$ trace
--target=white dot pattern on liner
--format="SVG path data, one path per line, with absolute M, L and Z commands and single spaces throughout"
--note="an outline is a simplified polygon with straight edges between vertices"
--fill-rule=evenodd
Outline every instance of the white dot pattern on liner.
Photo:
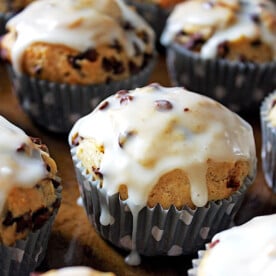
M 155 226 L 153 227 L 151 232 L 154 239 L 159 242 L 162 238 L 164 232 L 161 228 L 160 230 L 157 226 Z
M 193 215 L 188 212 L 189 211 L 184 210 L 181 212 L 180 219 L 180 220 L 184 222 L 186 225 L 190 225 L 193 219 Z
M 209 230 L 210 232 L 210 227 L 202 227 L 200 230 L 200 234 L 201 238 L 205 240 L 208 236 Z
M 168 256 L 177 256 L 181 255 L 183 250 L 182 249 L 181 247 L 177 245 L 173 245 L 169 251 L 168 252 Z

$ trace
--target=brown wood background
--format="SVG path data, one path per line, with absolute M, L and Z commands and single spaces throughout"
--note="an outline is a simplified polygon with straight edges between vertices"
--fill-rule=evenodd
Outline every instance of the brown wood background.
M 124 259 L 125 253 L 114 248 L 109 244 L 101 239 L 89 223 L 83 208 L 76 204 L 79 194 L 78 188 L 70 155 L 66 135 L 59 135 L 47 132 L 34 125 L 21 109 L 13 93 L 4 64 L 0 64 L 0 114 L 4 116 L 12 122 L 20 127 L 29 135 L 40 137 L 48 147 L 52 156 L 56 160 L 63 183 L 63 197 L 61 207 L 54 224 L 45 260 L 39 269 L 40 271 L 52 268 L 56 268 L 73 265 L 87 265 L 103 271 L 112 271 L 118 275 L 186 275 L 187 268 L 191 267 L 191 259 L 196 256 L 166 257 L 143 258 L 141 266 L 135 267 L 130 267 L 124 263 Z M 243 117 L 252 124 L 256 140 L 258 159 L 258 172 L 256 180 L 247 193 L 243 204 L 236 221 L 239 224 L 244 222 L 257 215 L 268 214 L 276 212 L 276 197 L 267 186 L 264 180 L 261 167 L 260 151 L 261 149 L 261 137 L 259 121 L 259 110 L 254 113 Z M 166 69 L 164 56 L 160 56 L 156 68 L 152 75 L 150 82 L 158 82 L 165 86 L 171 86 Z

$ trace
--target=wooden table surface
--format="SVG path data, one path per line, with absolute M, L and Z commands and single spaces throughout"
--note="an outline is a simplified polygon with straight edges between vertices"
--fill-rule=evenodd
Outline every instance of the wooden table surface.
M 20 127 L 29 135 L 40 137 L 48 147 L 52 156 L 56 160 L 63 183 L 63 197 L 61 207 L 54 224 L 45 260 L 39 270 L 46 270 L 52 268 L 56 268 L 73 265 L 87 265 L 103 271 L 112 271 L 118 275 L 186 275 L 187 268 L 191 267 L 191 258 L 196 256 L 166 257 L 143 258 L 141 266 L 135 267 L 130 267 L 124 263 L 125 252 L 119 251 L 106 242 L 102 240 L 87 220 L 86 215 L 82 207 L 77 204 L 79 193 L 66 135 L 59 135 L 47 132 L 34 125 L 21 109 L 13 93 L 4 65 L 0 63 L 0 114 L 4 116 L 12 122 Z M 256 141 L 258 160 L 258 171 L 256 180 L 247 192 L 244 202 L 237 216 L 236 222 L 239 224 L 244 222 L 257 215 L 276 213 L 276 197 L 267 186 L 264 180 L 261 167 L 260 151 L 261 143 L 261 136 L 259 122 L 259 110 L 254 113 L 243 117 L 252 124 Z M 162 85 L 170 87 L 170 83 L 165 64 L 164 57 L 161 56 L 149 82 L 158 82 Z

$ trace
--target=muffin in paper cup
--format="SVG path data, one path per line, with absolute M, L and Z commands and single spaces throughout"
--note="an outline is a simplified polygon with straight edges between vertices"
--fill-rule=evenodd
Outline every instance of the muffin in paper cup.
M 102 101 L 94 111 L 80 119 L 76 122 L 69 134 L 69 142 L 80 190 L 88 217 L 102 237 L 118 247 L 131 251 L 125 261 L 132 265 L 139 265 L 140 255 L 151 256 L 162 255 L 173 256 L 194 253 L 206 243 L 214 233 L 230 226 L 235 215 L 239 208 L 245 192 L 253 180 L 256 172 L 255 148 L 252 128 L 237 115 L 214 100 L 178 87 L 166 88 L 156 84 L 128 91 L 122 90 Z
M 0 274 L 4 276 L 17 276 L 15 275 L 29 276 L 31 272 L 35 270 L 36 267 L 38 267 L 44 258 L 47 249 L 48 241 L 51 232 L 51 228 L 56 215 L 56 211 L 47 222 L 41 228 L 36 231 L 29 234 L 26 239 L 22 240 L 18 240 L 13 246 L 8 246 L 0 245 L 0 254 L 1 258 L 0 263 Z
M 265 177 L 267 184 L 271 187 L 274 192 L 276 192 L 276 147 L 275 149 L 276 141 L 276 131 L 275 114 L 272 118 L 272 113 L 275 107 L 276 99 L 276 91 L 275 91 L 266 97 L 261 106 L 260 111 L 260 116 L 262 135 L 262 165 Z
M 167 64 L 170 77 L 174 85 L 183 86 L 190 90 L 212 97 L 228 107 L 235 112 L 248 112 L 258 110 L 261 102 L 275 87 L 276 83 L 275 73 L 276 69 L 275 27 L 271 23 L 275 20 L 276 12 L 276 5 L 271 1 L 237 1 L 225 3 L 225 1 L 216 1 L 211 3 L 207 1 L 196 0 L 184 2 L 176 6 L 169 17 L 161 37 L 161 43 L 167 48 Z
M 54 160 L 50 157 L 47 146 L 43 144 L 38 138 L 29 137 L 25 132 L 5 119 L 4 117 L 0 116 L 1 142 L 0 158 L 1 160 L 0 165 L 1 169 L 0 178 L 1 197 L 0 204 L 0 254 L 1 258 L 0 263 L 0 274 L 5 276 L 20 275 L 27 275 L 37 267 L 44 257 L 46 251 L 48 239 L 51 232 L 51 227 L 61 202 L 61 187 L 56 164 Z
M 261 64 L 235 62 L 231 62 L 223 59 L 209 60 L 202 59 L 199 55 L 188 50 L 177 44 L 174 44 L 167 48 L 167 64 L 172 82 L 175 85 L 184 87 L 215 99 L 228 107 L 235 112 L 249 112 L 258 109 L 263 99 L 273 90 L 276 85 L 276 62 Z
M 78 159 L 75 154 L 75 148 L 71 151 L 81 194 L 86 212 L 91 223 L 104 239 L 118 247 L 131 252 L 126 258 L 126 261 L 133 265 L 137 264 L 137 252 L 142 255 L 149 256 L 154 256 L 163 255 L 170 256 L 187 255 L 195 253 L 198 249 L 203 248 L 205 243 L 209 241 L 214 234 L 233 225 L 233 219 L 240 207 L 246 191 L 253 179 L 247 178 L 243 184 L 240 190 L 227 199 L 209 202 L 206 206 L 193 209 L 185 205 L 180 211 L 172 205 L 169 209 L 165 209 L 158 205 L 152 208 L 146 207 L 139 212 L 137 221 L 134 220 L 129 208 L 127 202 L 121 200 L 119 195 L 108 196 L 105 190 L 100 188 L 100 182 L 92 180 L 91 175 L 87 175 L 86 170 Z M 104 213 L 109 214 L 108 225 L 103 221 Z M 137 228 L 132 225 L 137 223 Z
M 11 66 L 8 66 L 8 70 L 14 92 L 17 97 L 22 108 L 36 124 L 50 131 L 57 133 L 67 133 L 78 119 L 87 114 L 97 106 L 101 100 L 121 89 L 130 89 L 142 86 L 146 84 L 155 65 L 156 58 L 153 57 L 147 66 L 137 74 L 130 77 L 124 80 L 111 82 L 107 84 L 89 85 L 76 85 L 46 81 L 24 75 L 17 75 L 14 71 Z
M 275 222 L 276 214 L 268 215 L 255 217 L 242 225 L 236 226 L 218 233 L 212 238 L 212 242 L 205 244 L 205 250 L 199 250 L 197 258 L 192 260 L 192 268 L 187 271 L 188 276 L 205 276 L 212 275 L 216 276 L 225 275 L 250 275 L 254 276 L 260 275 L 269 276 L 274 274 L 275 270 L 275 257 L 273 253 L 275 249 L 273 242 L 275 238 Z M 256 236 L 260 233 L 264 234 L 256 241 Z
M 24 109 L 36 123 L 51 131 L 58 132 L 67 132 L 76 119 L 88 113 L 100 100 L 121 89 L 129 89 L 146 84 L 155 64 L 155 35 L 153 31 L 143 18 L 121 0 L 106 0 L 100 4 L 96 1 L 68 0 L 43 0 L 34 2 L 7 22 L 7 32 L 1 41 L 1 56 L 12 67 L 11 78 L 20 101 Z M 69 15 L 64 17 L 64 13 Z

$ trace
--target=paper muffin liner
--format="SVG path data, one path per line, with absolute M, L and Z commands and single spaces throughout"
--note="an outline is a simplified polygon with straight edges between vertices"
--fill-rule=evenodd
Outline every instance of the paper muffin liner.
M 72 127 L 75 122 L 81 117 L 89 113 L 105 98 L 122 89 L 132 89 L 143 86 L 147 83 L 155 64 L 155 58 L 153 58 L 145 68 L 135 75 L 131 76 L 127 79 L 119 81 L 113 81 L 108 84 L 86 85 L 72 85 L 63 83 L 59 83 L 41 80 L 24 75 L 18 76 L 13 70 L 11 66 L 8 66 L 8 71 L 10 76 L 14 91 L 23 109 L 36 124 L 50 131 L 58 133 L 67 133 Z
M 276 86 L 276 62 L 260 64 L 251 63 L 233 62 L 223 59 L 209 60 L 201 58 L 198 54 L 194 53 L 175 43 L 167 48 L 167 63 L 169 74 L 173 84 L 177 86 L 183 86 L 189 90 L 211 97 L 225 105 L 235 112 L 247 112 L 259 110 L 260 103 Z
M 45 256 L 46 251 L 49 237 L 51 232 L 51 228 L 57 212 L 57 207 L 52 215 L 44 225 L 39 229 L 34 232 L 29 233 L 26 239 L 22 240 L 18 240 L 13 246 L 7 246 L 0 244 L 0 276 L 29 276 L 30 272 L 34 271 L 36 267 L 40 265 Z M 61 188 L 57 188 L 57 194 L 59 198 L 61 194 Z
M 268 116 L 273 104 L 276 100 L 276 91 L 275 91 L 265 98 L 265 99 L 262 103 L 260 110 L 260 115 L 262 135 L 262 165 L 264 174 L 267 184 L 271 187 L 274 192 L 276 192 L 276 126 L 272 125 L 270 120 L 269 120 Z
M 168 209 L 164 209 L 159 205 L 153 208 L 144 207 L 138 214 L 137 228 L 136 237 L 136 249 L 139 254 L 147 256 L 167 255 L 172 256 L 192 254 L 203 247 L 205 243 L 211 239 L 216 233 L 233 225 L 233 220 L 235 215 L 239 209 L 248 186 L 252 183 L 252 179 L 248 177 L 240 189 L 230 197 L 226 199 L 210 202 L 204 207 L 192 209 L 186 206 L 179 210 L 172 206 Z M 83 203 L 90 221 L 102 237 L 118 247 L 127 250 L 133 250 L 132 245 L 133 217 L 128 206 L 127 202 L 120 200 L 118 193 L 109 197 L 105 190 L 100 188 L 98 181 L 93 181 L 92 176 L 86 173 L 86 170 L 76 156 L 76 148 L 72 148 L 71 153 L 75 168 Z M 102 212 L 110 215 L 110 223 L 106 226 L 102 225 L 100 221 Z
M 159 39 L 164 28 L 166 23 L 167 18 L 169 14 L 169 10 L 167 10 L 155 3 L 145 3 L 139 3 L 138 1 L 134 0 L 124 0 L 125 3 L 132 6 L 136 9 L 137 13 L 141 15 L 148 23 L 152 28 L 154 31 L 156 35 L 156 40 L 157 44 L 161 47 L 159 43 Z

